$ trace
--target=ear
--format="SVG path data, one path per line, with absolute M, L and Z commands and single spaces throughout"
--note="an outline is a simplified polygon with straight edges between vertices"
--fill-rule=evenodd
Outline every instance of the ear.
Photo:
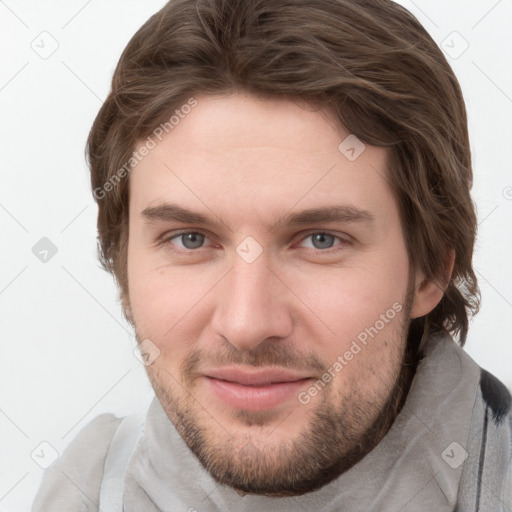
M 414 290 L 415 292 L 411 318 L 421 317 L 429 313 L 435 308 L 442 298 L 450 280 L 452 274 L 455 258 L 455 251 L 450 248 L 445 259 L 444 278 L 442 281 L 427 280 L 422 272 L 419 272 L 416 277 Z

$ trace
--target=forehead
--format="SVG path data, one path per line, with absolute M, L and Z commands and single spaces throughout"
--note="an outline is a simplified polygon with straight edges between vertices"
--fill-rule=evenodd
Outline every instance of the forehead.
M 288 211 L 319 207 L 325 204 L 347 205 L 378 215 L 395 208 L 387 177 L 387 150 L 363 144 L 338 123 L 327 108 L 315 108 L 289 100 L 277 99 L 260 99 L 249 95 L 234 94 L 225 96 L 195 96 L 195 107 L 180 110 L 175 117 L 172 129 L 159 140 L 153 137 L 156 143 L 131 172 L 130 207 L 139 214 L 145 209 L 169 202 L 211 215 L 217 213 L 224 218 L 236 214 L 241 222 L 271 221 Z

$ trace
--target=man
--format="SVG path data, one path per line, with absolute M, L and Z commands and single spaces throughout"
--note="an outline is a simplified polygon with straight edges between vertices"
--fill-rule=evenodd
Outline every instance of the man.
M 133 325 L 156 397 L 142 422 L 102 414 L 85 427 L 46 476 L 33 510 L 217 511 L 511 511 L 511 396 L 503 384 L 476 364 L 463 350 L 470 316 L 478 310 L 479 292 L 471 261 L 476 229 L 476 216 L 470 194 L 472 175 L 465 106 L 457 80 L 439 49 L 410 12 L 387 0 L 172 0 L 137 32 L 126 48 L 115 71 L 110 94 L 96 119 L 87 142 L 93 192 L 99 207 L 98 225 L 101 261 L 118 281 L 125 316 Z

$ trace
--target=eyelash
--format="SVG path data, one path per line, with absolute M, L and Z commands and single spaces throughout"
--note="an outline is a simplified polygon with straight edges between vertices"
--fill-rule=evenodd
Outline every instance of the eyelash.
M 313 252 L 316 254 L 331 254 L 332 252 L 336 252 L 343 248 L 350 243 L 350 241 L 329 231 L 316 230 L 305 233 L 300 240 L 301 242 L 316 234 L 321 234 L 330 236 L 336 239 L 341 243 L 337 246 L 331 247 L 326 249 L 302 248 L 309 252 Z M 174 239 L 187 234 L 198 234 L 203 236 L 207 239 L 209 239 L 208 235 L 200 231 L 192 230 L 185 230 L 165 236 L 162 240 L 158 242 L 158 245 L 170 245 L 172 251 L 182 254 L 192 254 L 199 251 L 200 249 L 204 249 L 204 247 L 200 247 L 196 249 L 175 249 L 172 245 L 171 241 Z

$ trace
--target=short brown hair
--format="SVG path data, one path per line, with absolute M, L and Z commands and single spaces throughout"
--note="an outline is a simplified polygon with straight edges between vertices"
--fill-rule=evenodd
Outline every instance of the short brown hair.
M 104 268 L 114 273 L 123 297 L 128 292 L 127 263 L 129 180 L 123 179 L 137 142 L 147 136 L 192 95 L 248 92 L 259 97 L 298 99 L 330 107 L 343 127 L 367 144 L 390 148 L 389 180 L 398 203 L 411 269 L 420 269 L 445 290 L 442 300 L 430 314 L 412 321 L 410 330 L 422 338 L 421 348 L 429 333 L 445 331 L 457 336 L 462 346 L 466 339 L 470 315 L 478 312 L 479 291 L 471 260 L 476 233 L 476 213 L 470 194 L 472 171 L 465 105 L 459 83 L 440 49 L 413 15 L 390 0 L 171 0 L 137 31 L 122 54 L 113 77 L 111 92 L 97 115 L 88 139 L 87 156 L 91 168 L 92 186 L 98 205 L 99 258 Z M 443 274 L 447 251 L 455 250 L 454 270 L 449 281 Z

